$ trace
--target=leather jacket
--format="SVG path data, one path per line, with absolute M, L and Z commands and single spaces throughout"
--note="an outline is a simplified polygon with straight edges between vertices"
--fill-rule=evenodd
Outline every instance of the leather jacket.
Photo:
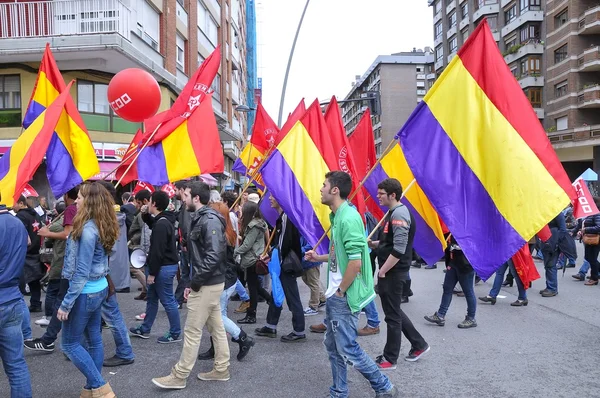
M 227 258 L 227 243 L 225 235 L 225 220 L 218 212 L 208 206 L 204 206 L 192 214 L 191 225 L 187 245 L 190 255 L 190 265 L 192 269 L 192 276 L 191 287 L 196 293 L 203 286 L 209 286 L 224 283 L 226 270 Z

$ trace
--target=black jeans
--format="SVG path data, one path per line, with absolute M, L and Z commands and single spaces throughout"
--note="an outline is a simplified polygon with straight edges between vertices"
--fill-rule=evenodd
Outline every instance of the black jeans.
M 600 245 L 584 245 L 584 258 L 590 263 L 591 275 L 591 280 L 597 281 L 599 279 L 598 276 L 600 269 L 600 262 L 598 261 L 598 257 L 600 253 Z
M 387 325 L 387 338 L 383 353 L 384 357 L 391 363 L 397 363 L 401 346 L 401 339 L 403 333 L 411 344 L 412 348 L 418 350 L 425 349 L 427 343 L 416 329 L 411 321 L 401 308 L 401 301 L 405 285 L 405 281 L 396 273 L 387 273 L 385 278 L 378 278 L 379 293 L 383 310 L 385 315 L 385 321 Z
M 61 331 L 62 326 L 62 322 L 57 319 L 57 312 L 61 305 L 69 286 L 69 280 L 65 279 L 61 279 L 60 282 L 58 294 L 56 297 L 52 313 L 52 317 L 48 326 L 44 334 L 41 339 L 43 343 L 48 344 L 54 343 L 57 338 L 58 333 Z
M 48 318 L 52 317 L 56 300 L 60 289 L 60 279 L 53 279 L 48 282 L 45 300 L 44 306 L 45 308 L 45 316 Z
M 179 266 L 180 272 L 180 276 L 175 293 L 175 297 L 179 305 L 183 304 L 184 298 L 184 294 L 185 288 L 190 287 L 191 282 L 190 277 L 190 273 L 189 252 L 185 251 L 180 251 L 180 262 Z
M 36 280 L 28 283 L 30 290 L 31 294 L 30 301 L 30 305 L 33 307 L 40 307 L 40 309 L 42 304 L 41 299 L 41 285 L 40 280 Z
M 256 311 L 258 300 L 259 295 L 264 298 L 267 302 L 271 303 L 271 296 L 261 285 L 254 265 L 246 269 L 246 280 L 248 288 L 250 299 L 250 306 L 246 313 L 248 317 L 256 317 Z
M 292 320 L 293 328 L 296 333 L 304 333 L 305 329 L 305 317 L 298 289 L 297 278 L 289 273 L 282 273 L 280 279 L 288 307 L 292 313 Z M 270 325 L 276 325 L 278 324 L 281 313 L 283 307 L 276 307 L 273 299 L 269 306 L 266 322 Z

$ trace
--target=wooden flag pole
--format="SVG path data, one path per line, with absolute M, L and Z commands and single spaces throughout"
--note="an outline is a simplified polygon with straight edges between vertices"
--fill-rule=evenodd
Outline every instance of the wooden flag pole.
M 109 176 L 117 171 L 123 164 L 134 156 L 136 152 L 134 151 L 133 151 L 123 159 L 122 160 L 118 165 L 118 166 L 109 172 L 104 179 L 106 180 Z
M 273 229 L 263 252 L 260 257 L 261 258 L 267 255 L 268 251 L 276 232 L 276 230 L 274 227 Z
M 388 215 L 391 209 L 389 209 L 386 213 L 371 232 L 367 238 L 367 240 L 371 239 L 371 238 L 377 230 L 382 224 Z M 404 197 L 411 187 L 415 184 L 416 180 L 417 179 L 413 179 L 409 185 L 405 188 L 399 200 L 400 200 Z
M 240 193 L 232 205 L 229 210 L 232 211 L 239 202 L 241 199 L 243 195 L 252 183 L 257 175 L 259 170 L 265 161 L 268 159 L 271 154 L 272 150 L 275 146 L 271 146 L 264 157 L 254 170 L 250 176 L 248 177 L 248 181 L 245 185 Z
M 378 165 L 380 164 L 381 160 L 393 147 L 397 142 L 394 138 L 388 146 L 384 151 L 380 157 L 369 171 L 367 174 L 359 184 L 357 188 L 351 194 L 348 198 L 349 202 L 355 197 L 366 181 L 370 176 Z M 325 238 L 331 229 L 331 225 L 323 234 L 313 248 L 314 251 L 322 242 Z
M 115 186 L 115 188 L 119 186 L 124 178 L 131 169 L 137 160 L 140 154 L 148 145 L 159 129 L 162 125 L 162 122 L 157 125 L 157 126 L 153 132 L 150 136 L 144 143 L 144 145 L 139 149 L 141 150 L 137 151 L 134 158 L 125 171 Z

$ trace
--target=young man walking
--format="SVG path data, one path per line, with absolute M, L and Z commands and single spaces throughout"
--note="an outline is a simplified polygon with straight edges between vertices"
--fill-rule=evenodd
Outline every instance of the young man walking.
M 352 186 L 351 176 L 338 170 L 326 174 L 321 193 L 321 203 L 330 206 L 331 234 L 329 254 L 321 256 L 312 251 L 306 252 L 306 259 L 310 261 L 328 262 L 328 285 L 326 293 L 327 300 L 326 313 L 326 330 L 324 344 L 327 350 L 332 368 L 333 384 L 330 388 L 330 396 L 348 398 L 347 363 L 352 364 L 370 383 L 378 398 L 390 398 L 399 396 L 398 390 L 380 370 L 377 365 L 363 350 L 356 341 L 359 312 L 375 298 L 372 273 L 363 222 L 359 213 L 347 203 Z
M 225 220 L 218 212 L 207 206 L 210 200 L 210 189 L 204 182 L 192 182 L 185 188 L 184 197 L 188 210 L 193 212 L 188 243 L 192 273 L 191 288 L 186 288 L 184 295 L 187 299 L 188 315 L 184 332 L 184 344 L 180 359 L 168 376 L 152 379 L 153 383 L 162 389 L 183 389 L 196 361 L 202 335 L 202 329 L 206 325 L 212 336 L 215 352 L 215 362 L 214 369 L 207 373 L 199 373 L 198 378 L 205 381 L 226 381 L 230 380 L 229 365 L 230 353 L 221 313 L 220 298 L 224 288 L 227 252 L 226 254 Z
M 411 350 L 405 360 L 410 361 L 416 361 L 430 349 L 428 345 L 401 308 L 402 297 L 408 292 L 403 292 L 409 279 L 409 272 L 412 261 L 412 249 L 416 228 L 414 219 L 408 208 L 399 201 L 402 194 L 402 186 L 398 180 L 389 178 L 379 183 L 377 195 L 380 205 L 390 208 L 384 219 L 383 227 L 379 232 L 379 241 L 369 241 L 369 247 L 377 249 L 379 266 L 378 281 L 378 289 L 387 327 L 387 339 L 382 355 L 377 357 L 376 362 L 382 370 L 396 369 L 401 346 L 401 337 L 403 333 L 411 344 Z
M 148 287 L 146 313 L 143 324 L 130 330 L 131 334 L 141 338 L 148 339 L 153 324 L 156 318 L 158 309 L 159 300 L 165 309 L 169 320 L 170 330 L 163 336 L 158 339 L 158 343 L 172 343 L 181 341 L 181 328 L 178 307 L 173 291 L 173 285 L 178 269 L 178 256 L 176 251 L 175 216 L 172 212 L 166 210 L 169 204 L 168 194 L 162 191 L 157 191 L 152 194 L 148 211 L 142 209 L 144 222 L 150 226 L 152 230 L 150 241 L 150 249 L 146 263 L 148 270 L 147 283 Z

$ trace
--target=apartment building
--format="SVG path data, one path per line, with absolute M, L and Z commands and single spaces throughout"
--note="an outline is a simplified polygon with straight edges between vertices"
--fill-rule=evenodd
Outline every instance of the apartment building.
M 549 61 L 546 73 L 547 111 L 546 126 L 551 141 L 568 172 L 574 176 L 589 167 L 593 167 L 596 171 L 600 169 L 600 76 L 600 2 L 596 0 L 547 0 L 546 23 L 548 30 L 546 38 L 546 57 Z
M 434 41 L 435 61 L 434 65 L 436 76 L 439 76 L 477 25 L 486 17 L 495 39 L 509 67 L 527 96 L 541 121 L 545 118 L 544 101 L 544 77 L 543 72 L 545 68 L 544 43 L 542 39 L 545 35 L 544 0 L 428 0 L 429 5 L 433 7 Z
M 96 178 L 104 178 L 121 159 L 139 124 L 124 121 L 115 115 L 108 104 L 107 86 L 113 75 L 126 68 L 141 68 L 151 73 L 159 83 L 162 95 L 161 111 L 169 108 L 192 74 L 217 45 L 221 45 L 222 59 L 220 70 L 213 84 L 213 107 L 218 124 L 226 161 L 225 171 L 219 180 L 232 187 L 240 178 L 231 172 L 231 167 L 239 152 L 239 143 L 246 129 L 246 114 L 234 111 L 237 105 L 246 104 L 248 82 L 246 39 L 246 0 L 68 0 L 16 1 L 0 0 L 0 154 L 5 153 L 21 132 L 21 124 L 37 75 L 37 71 L 46 43 L 50 45 L 65 81 L 76 80 L 71 92 L 91 136 L 102 171 Z
M 417 105 L 424 97 L 427 91 L 433 84 L 435 77 L 433 66 L 433 53 L 429 47 L 424 50 L 414 49 L 410 52 L 403 52 L 390 55 L 379 55 L 362 76 L 357 76 L 350 91 L 344 100 L 364 98 L 368 92 L 379 92 L 380 98 L 381 111 L 379 115 L 372 115 L 376 151 L 379 156 L 403 125 Z M 364 102 L 350 102 L 341 104 L 344 126 L 348 134 L 352 134 L 368 104 Z

